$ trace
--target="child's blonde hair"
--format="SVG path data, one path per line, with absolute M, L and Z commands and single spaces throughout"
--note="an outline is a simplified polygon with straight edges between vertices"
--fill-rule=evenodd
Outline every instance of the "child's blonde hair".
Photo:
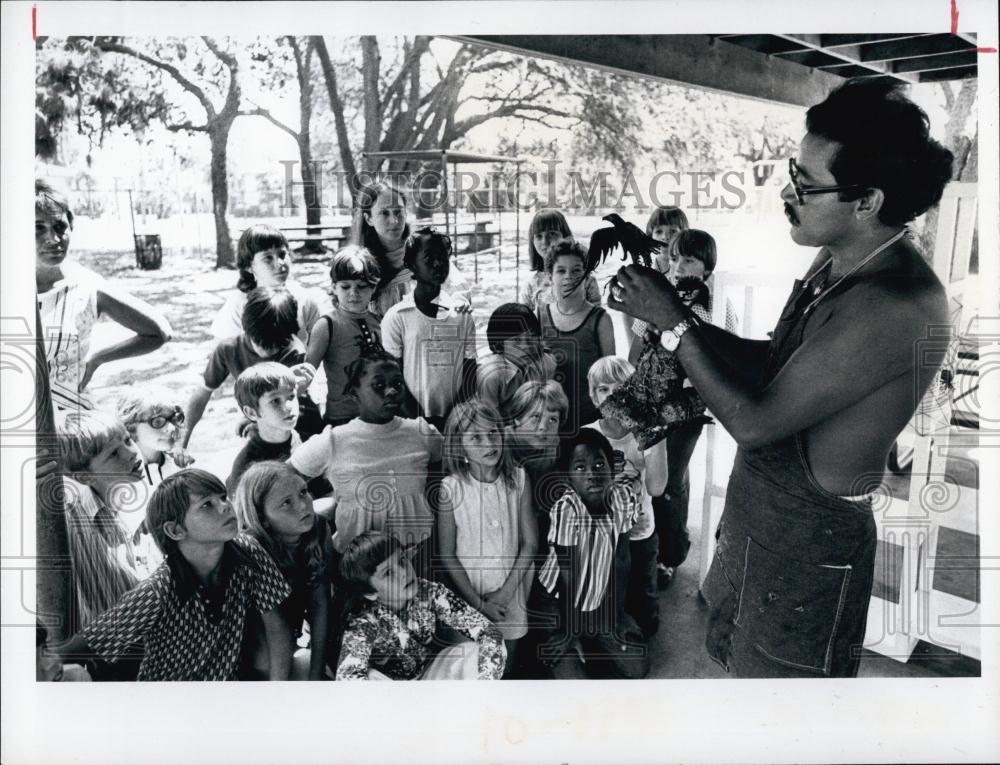
M 178 396 L 162 385 L 143 385 L 136 387 L 130 387 L 119 396 L 115 403 L 117 416 L 132 437 L 135 437 L 136 425 L 146 421 L 159 411 L 169 411 L 171 417 L 178 411 L 183 412 L 183 406 Z
M 522 418 L 540 401 L 548 408 L 556 409 L 559 413 L 561 422 L 565 421 L 569 408 L 568 398 L 559 383 L 553 380 L 543 381 L 529 381 L 524 383 L 515 391 L 508 404 L 504 413 L 506 422 L 510 424 Z
M 450 474 L 466 480 L 471 478 L 468 456 L 463 446 L 463 436 L 476 425 L 497 431 L 500 437 L 501 456 L 499 462 L 500 475 L 511 485 L 515 477 L 516 465 L 511 453 L 506 447 L 506 442 L 501 415 L 495 407 L 477 396 L 455 406 L 448 418 L 444 430 L 443 461 L 446 471 Z
M 272 460 L 254 463 L 243 473 L 233 493 L 232 501 L 238 520 L 240 531 L 254 537 L 282 569 L 297 565 L 283 543 L 272 535 L 263 507 L 274 485 L 282 478 L 294 476 L 305 482 L 294 468 L 287 462 Z M 324 570 L 323 540 L 315 534 L 309 537 L 302 559 L 307 570 L 307 583 L 311 586 L 318 581 Z
M 589 369 L 587 375 L 590 397 L 594 397 L 597 386 L 611 384 L 621 384 L 631 377 L 635 370 L 634 366 L 626 359 L 612 355 L 601 358 L 594 362 Z
M 91 460 L 99 454 L 116 438 L 129 439 L 129 434 L 124 424 L 113 414 L 99 410 L 67 412 L 58 419 L 56 425 L 58 441 L 62 458 L 62 466 L 67 472 L 86 471 Z

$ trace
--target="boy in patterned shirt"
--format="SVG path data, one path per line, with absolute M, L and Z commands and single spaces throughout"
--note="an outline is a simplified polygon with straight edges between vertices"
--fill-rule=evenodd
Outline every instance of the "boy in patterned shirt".
M 185 469 L 165 479 L 154 491 L 146 511 L 150 532 L 166 559 L 156 572 L 70 640 L 61 651 L 64 662 L 95 655 L 113 662 L 128 646 L 142 639 L 146 649 L 137 679 L 158 681 L 237 680 L 248 609 L 260 611 L 270 650 L 270 680 L 288 679 L 291 641 L 289 628 L 276 609 L 290 593 L 284 578 L 266 552 L 250 540 L 236 540 L 237 520 L 220 480 L 203 470 Z
M 601 675 L 629 679 L 643 678 L 649 671 L 649 663 L 644 644 L 628 639 L 631 623 L 623 608 L 624 592 L 630 564 L 628 534 L 639 513 L 639 501 L 630 486 L 613 481 L 614 454 L 608 439 L 598 430 L 586 428 L 561 442 L 556 464 L 556 472 L 566 478 L 566 490 L 550 510 L 549 554 L 539 573 L 539 612 L 554 618 L 555 626 L 541 646 L 541 659 L 561 676 L 560 661 L 571 646 L 575 646 L 588 669 Z

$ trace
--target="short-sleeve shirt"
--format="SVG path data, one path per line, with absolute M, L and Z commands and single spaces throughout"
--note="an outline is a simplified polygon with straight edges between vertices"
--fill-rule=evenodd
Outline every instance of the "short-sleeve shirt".
M 441 307 L 436 318 L 427 317 L 416 306 L 411 294 L 389 309 L 382 320 L 381 329 L 383 346 L 387 352 L 402 359 L 404 379 L 409 390 L 418 403 L 422 416 L 443 417 L 448 415 L 461 388 L 464 360 L 476 358 L 476 333 L 475 324 L 471 314 L 456 312 L 457 301 L 443 291 L 434 302 Z
M 299 329 L 297 335 L 303 344 L 307 344 L 310 331 L 322 314 L 330 309 L 330 300 L 321 290 L 305 287 L 292 280 L 287 280 L 284 286 L 296 300 Z M 242 314 L 247 298 L 247 293 L 238 292 L 227 300 L 212 322 L 211 331 L 213 337 L 219 340 L 237 336 L 243 332 L 242 321 Z
M 253 609 L 262 614 L 274 610 L 288 597 L 290 588 L 271 558 L 256 542 L 240 539 L 226 544 L 221 563 L 219 592 L 211 593 L 201 584 L 189 563 L 178 553 L 172 553 L 151 577 L 123 597 L 116 606 L 86 627 L 81 633 L 90 648 L 103 658 L 113 662 L 130 645 L 142 641 L 146 647 L 137 679 L 155 681 L 216 681 L 237 679 L 248 612 Z
M 294 452 L 289 462 L 302 475 L 312 477 L 325 474 L 332 485 L 337 499 L 334 548 L 343 553 L 352 539 L 366 530 L 386 530 L 405 544 L 414 544 L 430 537 L 434 523 L 433 513 L 427 506 L 424 492 L 429 464 L 441 461 L 442 438 L 436 428 L 421 418 L 414 420 L 397 417 L 385 424 L 366 423 L 358 417 L 339 427 L 328 427 L 321 433 L 311 438 Z
M 236 378 L 246 369 L 259 363 L 268 362 L 275 362 L 291 367 L 303 362 L 305 358 L 305 348 L 297 338 L 293 338 L 290 344 L 273 357 L 263 357 L 256 353 L 246 336 L 241 334 L 220 341 L 212 352 L 204 373 L 205 386 L 214 390 L 221 386 L 228 377 Z
M 496 407 L 502 414 L 517 389 L 526 382 L 533 381 L 543 382 L 553 379 L 556 369 L 556 360 L 552 354 L 545 352 L 540 362 L 522 371 L 501 353 L 490 353 L 481 357 L 477 366 L 477 393 L 480 398 Z
M 326 350 L 322 358 L 327 384 L 327 394 L 324 415 L 325 420 L 344 419 L 355 417 L 358 413 L 357 402 L 349 395 L 344 392 L 347 381 L 346 367 L 360 356 L 362 334 L 366 331 L 376 339 L 380 339 L 380 323 L 377 317 L 369 312 L 362 316 L 353 315 L 336 307 L 332 312 L 323 316 L 319 321 L 327 325 L 329 340 Z
M 374 668 L 395 680 L 410 680 L 418 678 L 433 658 L 432 650 L 437 624 L 441 622 L 476 642 L 478 646 L 478 680 L 500 679 L 505 663 L 505 649 L 501 633 L 487 618 L 442 584 L 417 578 L 417 595 L 399 614 L 375 601 L 350 619 L 345 629 L 336 680 L 367 680 L 370 669 Z
M 593 611 L 600 606 L 606 592 L 613 565 L 618 536 L 629 531 L 638 513 L 638 500 L 630 488 L 617 484 L 611 491 L 609 514 L 594 517 L 573 489 L 568 489 L 553 506 L 550 512 L 551 520 L 548 536 L 549 554 L 539 573 L 539 582 L 550 593 L 555 592 L 560 568 L 555 546 L 569 547 L 573 556 L 576 581 L 571 584 L 574 589 L 574 606 L 581 611 Z

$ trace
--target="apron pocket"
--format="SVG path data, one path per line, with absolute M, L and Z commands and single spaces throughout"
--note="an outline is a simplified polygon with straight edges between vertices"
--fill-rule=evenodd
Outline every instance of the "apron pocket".
M 842 613 L 852 569 L 851 565 L 833 566 L 812 564 L 772 552 L 748 537 L 745 552 L 745 562 L 735 622 L 754 646 L 771 659 L 783 664 L 828 675 L 831 667 L 833 644 Z

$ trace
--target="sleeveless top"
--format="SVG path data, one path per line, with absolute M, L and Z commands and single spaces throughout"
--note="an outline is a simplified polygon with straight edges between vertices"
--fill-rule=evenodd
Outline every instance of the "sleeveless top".
M 554 355 L 556 362 L 555 380 L 560 383 L 569 401 L 569 410 L 566 420 L 561 429 L 562 433 L 575 433 L 581 427 L 598 419 L 600 415 L 590 398 L 587 373 L 591 365 L 602 357 L 598 339 L 598 325 L 605 312 L 600 306 L 592 306 L 579 326 L 571 331 L 561 331 L 556 327 L 552 318 L 550 304 L 544 304 L 538 307 L 538 316 L 541 324 L 543 345 Z
M 90 398 L 78 388 L 89 352 L 92 329 L 98 318 L 97 293 L 101 278 L 88 270 L 74 265 L 66 265 L 63 270 L 64 276 L 53 284 L 50 290 L 36 296 L 41 323 L 53 405 L 57 410 L 93 409 Z

